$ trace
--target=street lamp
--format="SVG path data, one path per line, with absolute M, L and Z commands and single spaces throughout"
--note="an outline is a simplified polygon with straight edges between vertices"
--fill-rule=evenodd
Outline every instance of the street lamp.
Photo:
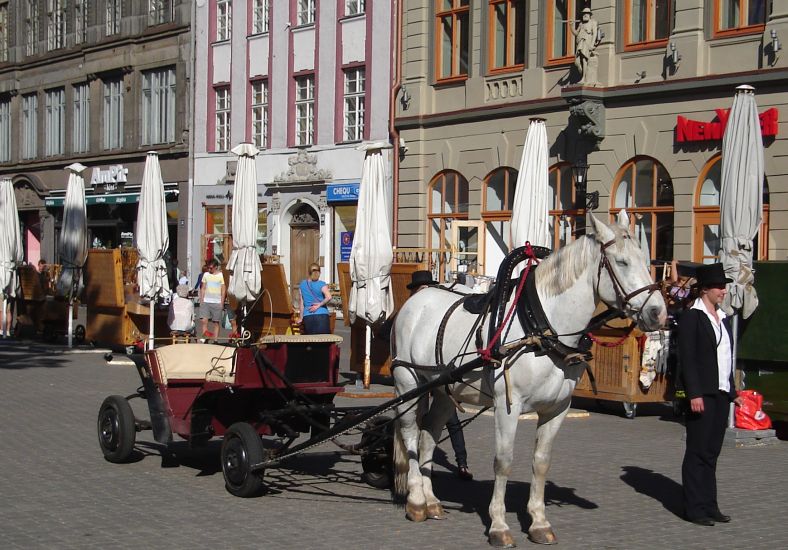
M 589 166 L 584 160 L 578 160 L 572 168 L 575 184 L 575 208 L 576 212 L 575 221 L 575 233 L 576 237 L 585 235 L 586 217 L 587 174 Z

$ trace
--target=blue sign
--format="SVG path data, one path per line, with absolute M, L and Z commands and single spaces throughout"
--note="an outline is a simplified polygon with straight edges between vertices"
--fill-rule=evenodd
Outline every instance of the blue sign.
M 331 184 L 327 185 L 327 191 L 326 198 L 328 203 L 341 202 L 358 202 L 360 183 L 347 183 L 345 184 Z
M 354 232 L 340 232 L 340 261 L 344 262 L 349 261 L 352 247 Z

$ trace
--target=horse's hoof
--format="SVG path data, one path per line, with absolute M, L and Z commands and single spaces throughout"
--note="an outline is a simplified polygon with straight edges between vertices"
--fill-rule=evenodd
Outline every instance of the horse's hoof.
M 557 538 L 551 527 L 545 527 L 541 528 L 536 528 L 529 530 L 529 539 L 533 542 L 540 544 L 551 545 L 557 543 Z
M 433 503 L 426 506 L 426 514 L 429 519 L 442 520 L 448 518 L 441 504 L 439 503 Z
M 491 546 L 503 548 L 512 548 L 516 547 L 515 541 L 510 531 L 506 530 L 507 531 L 500 531 L 490 532 L 488 540 Z
M 427 517 L 427 509 L 426 505 L 414 505 L 409 502 L 406 505 L 406 518 L 411 521 L 416 522 L 422 522 L 426 521 Z

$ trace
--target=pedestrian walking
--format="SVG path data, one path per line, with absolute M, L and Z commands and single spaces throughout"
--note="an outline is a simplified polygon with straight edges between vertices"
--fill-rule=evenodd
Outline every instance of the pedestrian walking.
M 301 316 L 303 321 L 305 334 L 330 334 L 329 312 L 326 306 L 331 301 L 331 295 L 326 282 L 320 280 L 320 267 L 316 262 L 309 265 L 309 276 L 300 282 L 299 286 L 301 310 Z
M 226 287 L 223 274 L 218 260 L 213 258 L 207 262 L 208 271 L 203 274 L 200 286 L 199 304 L 202 338 L 213 338 L 218 337 L 226 296 Z M 213 329 L 209 331 L 208 322 L 212 323 Z

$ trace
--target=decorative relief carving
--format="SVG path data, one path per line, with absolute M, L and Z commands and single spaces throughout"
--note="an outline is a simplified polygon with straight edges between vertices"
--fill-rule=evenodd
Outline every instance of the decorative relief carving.
M 317 168 L 317 154 L 310 154 L 303 150 L 299 150 L 297 154 L 288 158 L 288 162 L 289 166 L 288 170 L 274 177 L 274 182 L 280 183 L 299 182 L 324 181 L 332 178 L 332 174 L 330 170 Z
M 522 76 L 513 76 L 504 78 L 486 80 L 485 102 L 501 100 L 513 97 L 518 97 L 523 95 L 523 81 Z
M 570 115 L 575 118 L 578 134 L 580 138 L 593 140 L 598 142 L 603 140 L 605 136 L 605 118 L 604 105 L 599 101 L 587 99 L 576 98 L 571 101 L 570 110 Z

